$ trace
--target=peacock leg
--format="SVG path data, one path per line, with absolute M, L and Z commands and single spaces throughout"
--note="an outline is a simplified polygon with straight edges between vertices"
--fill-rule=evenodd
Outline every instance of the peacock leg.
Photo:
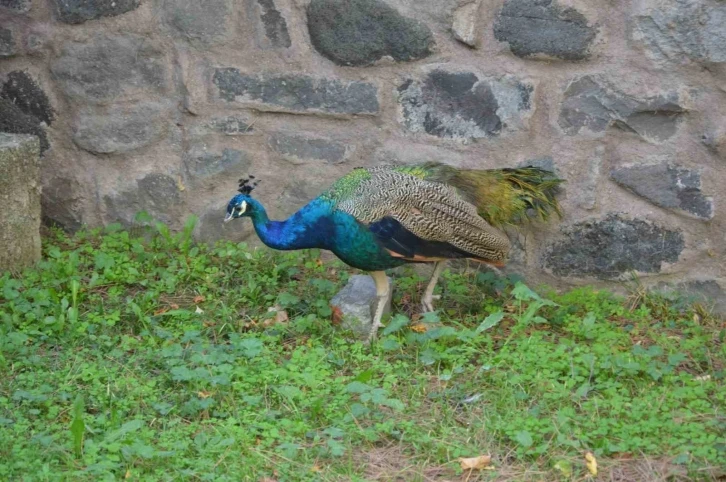
M 370 342 L 376 335 L 378 330 L 382 325 L 381 321 L 384 309 L 388 301 L 390 290 L 387 275 L 382 271 L 375 271 L 369 273 L 375 282 L 377 294 L 377 303 L 371 329 L 366 342 Z
M 422 306 L 423 312 L 430 312 L 434 311 L 433 300 L 439 297 L 434 297 L 433 293 L 439 277 L 445 266 L 445 261 L 439 261 L 435 263 L 433 272 L 429 283 L 426 289 L 422 298 Z

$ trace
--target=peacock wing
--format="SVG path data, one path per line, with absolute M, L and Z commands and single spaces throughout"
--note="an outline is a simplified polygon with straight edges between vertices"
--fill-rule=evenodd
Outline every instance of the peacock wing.
M 337 208 L 352 215 L 369 228 L 392 254 L 414 260 L 416 255 L 431 258 L 475 257 L 493 261 L 503 260 L 509 248 L 509 242 L 505 235 L 488 224 L 478 215 L 475 207 L 460 198 L 454 190 L 445 184 L 426 181 L 410 174 L 388 169 L 369 170 L 370 177 L 360 183 L 350 196 L 339 202 Z

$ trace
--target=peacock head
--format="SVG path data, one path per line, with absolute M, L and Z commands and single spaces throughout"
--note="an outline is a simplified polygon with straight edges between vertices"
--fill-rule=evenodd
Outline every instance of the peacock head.
M 230 201 L 227 207 L 227 211 L 224 220 L 225 223 L 231 221 L 232 219 L 251 216 L 253 212 L 255 203 L 252 202 L 251 192 L 257 185 L 260 181 L 254 181 L 255 177 L 251 175 L 248 178 L 239 180 L 239 190 L 240 194 L 235 195 Z

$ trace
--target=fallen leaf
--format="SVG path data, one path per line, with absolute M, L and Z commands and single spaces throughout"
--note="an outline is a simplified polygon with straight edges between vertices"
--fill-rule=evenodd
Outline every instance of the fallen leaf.
M 158 309 L 153 312 L 153 315 L 156 316 L 160 315 L 168 311 L 168 308 L 164 307 Z
M 193 302 L 196 304 L 205 301 L 205 297 L 200 295 L 198 295 L 193 298 Z
M 129 479 L 131 477 L 131 473 L 130 470 L 127 470 L 125 474 L 124 479 Z
M 195 310 L 195 313 L 198 314 L 202 314 L 205 312 L 202 309 L 197 306 Z
M 179 309 L 179 305 L 174 303 L 171 303 L 170 305 L 171 309 L 175 310 Z
M 318 258 L 315 262 L 318 267 L 322 266 L 323 265 L 323 261 L 319 259 Z
M 413 325 L 409 328 L 413 331 L 419 333 L 425 333 L 428 329 L 426 325 L 422 323 L 418 323 L 418 324 Z
M 269 326 L 269 324 L 276 323 L 284 323 L 290 320 L 287 312 L 278 305 L 275 305 L 267 309 L 268 312 L 274 312 L 275 316 L 274 320 L 266 320 L 265 326 Z
M 199 397 L 203 399 L 209 398 L 212 394 L 210 392 L 206 391 L 199 391 L 198 394 Z
M 585 454 L 586 466 L 588 470 L 593 476 L 597 476 L 597 461 L 595 457 L 591 452 L 588 452 Z
M 483 455 L 478 457 L 468 458 L 459 458 L 458 460 L 463 470 L 483 470 L 487 468 L 491 463 L 491 455 Z
M 332 324 L 335 325 L 339 325 L 342 323 L 344 315 L 340 307 L 331 305 L 332 315 Z
M 209 327 L 215 326 L 217 324 L 213 321 L 209 320 L 204 320 L 203 322 L 203 326 L 208 328 Z
M 322 468 L 321 467 L 317 465 L 313 465 L 310 469 L 311 472 L 321 472 L 322 470 Z

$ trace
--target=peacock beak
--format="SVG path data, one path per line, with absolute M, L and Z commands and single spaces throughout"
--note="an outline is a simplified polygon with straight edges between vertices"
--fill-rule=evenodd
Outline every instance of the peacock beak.
M 233 214 L 231 213 L 227 213 L 223 221 L 225 224 L 233 219 Z

